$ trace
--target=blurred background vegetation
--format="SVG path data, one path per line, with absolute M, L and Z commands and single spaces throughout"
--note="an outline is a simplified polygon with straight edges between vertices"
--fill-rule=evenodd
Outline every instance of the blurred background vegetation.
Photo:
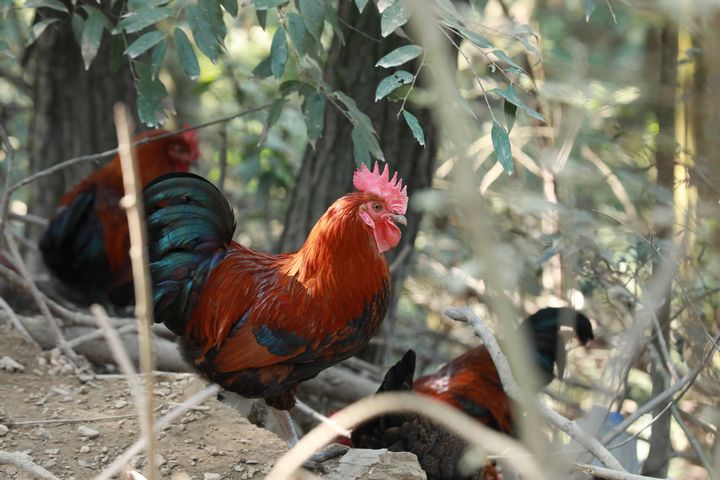
M 509 59 L 498 68 L 468 34 L 448 33 L 448 52 L 456 66 L 461 105 L 476 118 L 474 141 L 468 154 L 478 192 L 484 197 L 499 246 L 493 250 L 508 297 L 520 317 L 543 306 L 573 305 L 589 314 L 596 324 L 596 340 L 589 349 L 576 348 L 570 352 L 566 382 L 553 382 L 549 392 L 555 407 L 573 419 L 590 410 L 595 400 L 627 416 L 703 361 L 704 345 L 720 328 L 720 269 L 718 215 L 720 192 L 718 117 L 720 74 L 720 4 L 713 1 L 472 0 L 453 4 L 465 22 L 505 51 Z M 477 343 L 471 328 L 441 315 L 447 305 L 469 305 L 492 320 L 487 297 L 499 294 L 486 287 L 483 257 L 475 254 L 465 217 L 454 206 L 457 159 L 442 138 L 437 140 L 430 114 L 418 114 L 431 154 L 424 167 L 432 177 L 414 184 L 410 167 L 400 169 L 414 189 L 411 198 L 417 233 L 411 253 L 402 258 L 404 282 L 396 282 L 398 304 L 364 358 L 384 369 L 411 347 L 418 353 L 421 372 L 428 372 Z M 240 243 L 265 251 L 296 247 L 296 240 L 282 236 L 285 228 L 304 215 L 316 218 L 338 191 L 348 190 L 353 158 L 349 131 L 335 134 L 334 143 L 309 145 L 302 96 L 290 93 L 274 125 L 263 111 L 200 130 L 202 154 L 197 170 L 222 186 L 238 216 Z M 100 112 L 110 99 L 85 99 L 89 91 L 106 81 L 101 75 L 110 65 L 112 42 L 107 33 L 89 73 L 99 77 L 75 81 L 85 71 L 57 79 L 47 67 L 58 63 L 57 49 L 66 49 L 76 68 L 82 65 L 77 44 L 63 44 L 63 36 L 73 35 L 66 22 L 42 23 L 59 12 L 51 2 L 4 1 L 0 32 L 0 120 L 17 152 L 11 184 L 59 161 L 112 148 L 115 142 L 110 109 L 101 117 L 69 111 L 74 103 L 95 102 Z M 215 62 L 198 53 L 199 76 L 192 80 L 185 74 L 172 41 L 158 74 L 177 112 L 162 125 L 168 129 L 208 122 L 284 97 L 280 80 L 260 72 L 259 64 L 270 55 L 273 38 L 288 12 L 240 5 L 238 15 L 225 14 L 225 47 Z M 720 363 L 716 357 L 676 402 L 680 415 L 673 420 L 668 410 L 647 430 L 654 415 L 647 414 L 629 430 L 638 433 L 640 458 L 653 446 L 658 464 L 645 474 L 666 473 L 678 478 L 708 478 L 709 462 L 720 468 L 720 408 Z M 350 46 L 359 32 L 379 44 L 379 16 L 371 2 L 361 20 L 351 1 L 338 0 L 338 22 L 325 28 L 317 57 L 332 88 L 353 89 L 340 77 L 364 56 L 355 49 L 342 56 L 341 34 Z M 402 118 L 397 118 L 406 92 L 410 111 L 423 111 L 433 105 L 433 91 L 420 82 L 379 102 L 347 91 L 372 118 L 387 160 L 396 169 L 396 159 L 387 151 L 422 152 Z M 649 305 L 660 327 L 646 330 L 646 347 L 634 355 L 624 378 L 608 393 L 608 364 L 628 331 L 662 265 L 671 263 L 678 269 L 660 304 Z M 90 161 L 16 191 L 10 200 L 10 212 L 48 217 L 59 195 L 95 166 Z M 312 179 L 336 167 L 321 160 L 340 155 L 348 178 L 311 204 L 293 210 L 297 192 L 315 188 Z M 498 159 L 491 133 L 495 119 L 509 128 L 514 171 L 510 176 Z M 509 78 L 534 115 L 517 115 L 490 89 L 507 87 Z M 310 69 L 297 58 L 287 64 L 283 79 L 305 79 Z M 15 234 L 28 238 L 26 254 L 32 258 L 34 232 L 20 221 L 12 223 Z M 326 107 L 324 128 L 347 121 Z M 134 105 L 133 86 L 111 92 Z M 156 23 L 161 32 L 170 31 L 179 20 L 174 16 Z M 100 3 L 101 9 L 118 14 L 126 2 Z M 387 74 L 372 73 L 368 93 Z M 68 95 L 61 118 L 53 102 Z M 385 137 L 389 128 L 403 129 L 394 140 Z M 665 343 L 669 358 L 653 361 Z M 226 149 L 226 172 L 221 172 L 223 144 Z M 380 10 L 394 3 L 378 1 Z

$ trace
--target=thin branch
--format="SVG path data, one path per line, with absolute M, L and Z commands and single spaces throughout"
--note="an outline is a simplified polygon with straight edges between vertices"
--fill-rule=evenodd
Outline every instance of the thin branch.
M 14 427 L 29 426 L 53 424 L 59 424 L 80 423 L 102 421 L 121 419 L 126 418 L 137 417 L 137 413 L 131 413 L 129 414 L 124 414 L 95 417 L 71 418 L 36 420 L 32 420 L 9 422 L 4 422 L 5 425 Z
M 126 209 L 131 247 L 129 253 L 131 261 L 135 294 L 135 310 L 138 326 L 140 366 L 144 376 L 144 401 L 140 409 L 141 429 L 147 445 L 147 475 L 149 480 L 155 480 L 157 473 L 156 457 L 157 441 L 152 429 L 153 411 L 154 360 L 151 327 L 153 323 L 153 309 L 151 285 L 144 218 L 145 218 L 141 183 L 137 165 L 131 149 L 131 121 L 125 106 L 119 103 L 114 106 L 114 117 L 118 140 L 118 152 L 120 159 L 125 195 L 119 203 Z M 128 359 L 125 369 L 131 368 Z
M 4 236 L 9 208 L 9 201 L 11 193 L 10 188 L 10 183 L 14 168 L 14 163 L 15 151 L 9 139 L 9 137 L 2 123 L 0 123 L 0 139 L 2 142 L 5 152 L 5 161 L 6 165 L 5 180 L 2 197 L 0 199 L 0 244 L 2 243 L 2 239 Z
M 621 472 L 593 465 L 585 464 L 575 464 L 575 468 L 580 471 L 592 476 L 594 478 L 598 478 L 610 480 L 650 480 L 654 478 L 625 472 Z
M 468 308 L 458 308 L 450 307 L 445 310 L 445 314 L 455 320 L 470 323 L 473 327 L 476 334 L 481 338 L 486 349 L 492 357 L 505 391 L 511 398 L 516 399 L 520 397 L 520 390 L 514 379 L 508 362 L 489 328 Z M 596 439 L 585 432 L 574 422 L 564 417 L 540 402 L 536 402 L 538 410 L 545 419 L 559 429 L 567 434 L 603 463 L 606 467 L 622 472 L 626 471 L 613 455 Z
M 30 456 L 20 452 L 14 452 L 12 453 L 4 451 L 0 451 L 0 464 L 9 464 L 17 466 L 30 473 L 35 477 L 50 480 L 60 480 L 60 479 L 39 465 L 33 462 Z
M 26 329 L 14 311 L 8 303 L 0 296 L 0 308 L 6 312 L 11 322 L 16 329 L 24 336 L 34 343 L 37 343 Z
M 74 348 L 84 343 L 92 341 L 101 338 L 106 334 L 100 329 L 93 331 L 88 333 L 74 338 L 68 341 L 68 345 L 72 348 Z M 137 326 L 133 324 L 129 324 L 117 329 L 116 333 L 121 334 L 133 332 L 137 331 Z M 111 329 L 110 320 L 105 313 L 105 318 L 107 318 L 108 325 Z
M 110 157 L 118 153 L 118 149 L 116 148 L 95 154 L 80 156 L 66 160 L 44 170 L 39 171 L 32 175 L 13 185 L 8 191 L 11 193 L 20 188 L 39 179 L 50 175 L 58 171 L 80 163 L 99 160 Z M 221 123 L 223 123 L 269 108 L 270 104 L 266 104 L 255 108 L 250 109 L 225 117 L 193 126 L 188 127 L 168 133 L 147 138 L 132 144 L 131 147 L 135 147 L 178 135 L 188 131 L 195 130 Z
M 342 436 L 347 438 L 351 438 L 351 434 L 350 430 L 343 428 L 339 425 L 332 419 L 318 412 L 314 409 L 302 401 L 297 398 L 295 400 L 295 405 L 297 409 L 315 419 L 321 423 L 325 423 L 329 425 L 335 429 L 336 433 Z
M 220 168 L 218 183 L 218 187 L 220 191 L 224 191 L 224 187 L 226 176 L 227 169 L 228 151 L 227 144 L 228 146 L 227 135 L 227 124 L 222 124 L 220 132 L 220 137 L 221 141 L 219 157 L 219 170 Z
M 708 457 L 708 456 L 697 438 L 689 428 L 682 417 L 678 408 L 674 402 L 670 405 L 671 412 L 676 421 L 683 431 L 688 441 L 698 457 L 700 462 L 710 475 L 710 478 L 717 478 L 716 473 L 713 468 L 712 459 Z
M 35 300 L 40 310 L 48 321 L 49 328 L 54 334 L 60 348 L 71 360 L 77 364 L 79 358 L 72 348 L 68 346 L 63 334 L 55 318 L 50 311 L 44 297 L 35 284 L 21 256 L 14 238 L 6 231 L 4 236 L 9 249 L 13 258 L 13 263 L 22 276 L 26 286 Z
M 412 393 L 381 393 L 358 401 L 334 415 L 333 420 L 343 428 L 351 429 L 363 422 L 380 415 L 403 412 L 410 412 L 429 417 L 435 422 L 452 431 L 469 443 L 469 448 L 475 448 L 493 454 L 518 454 L 514 459 L 513 468 L 518 474 L 527 478 L 541 479 L 546 478 L 536 460 L 520 442 L 492 430 L 455 408 L 432 398 Z M 337 434 L 335 429 L 329 425 L 321 423 L 304 437 L 285 455 L 279 459 L 266 478 L 268 480 L 286 480 L 316 451 L 332 440 Z

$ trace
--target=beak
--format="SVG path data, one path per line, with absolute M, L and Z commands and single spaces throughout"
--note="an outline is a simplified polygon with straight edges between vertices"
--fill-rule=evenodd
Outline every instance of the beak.
M 407 226 L 407 221 L 404 215 L 393 214 L 391 217 L 394 223 L 399 224 L 403 224 L 401 225 Z

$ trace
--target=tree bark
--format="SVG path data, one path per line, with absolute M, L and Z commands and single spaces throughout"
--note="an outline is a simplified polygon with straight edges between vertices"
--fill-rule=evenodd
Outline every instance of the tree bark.
M 654 226 L 661 250 L 666 251 L 665 245 L 672 244 L 674 210 L 672 202 L 676 145 L 675 132 L 675 107 L 677 72 L 678 31 L 674 24 L 669 21 L 662 28 L 660 35 L 660 82 L 659 97 L 657 101 L 657 115 L 659 128 L 656 152 L 657 185 L 668 192 L 669 202 L 662 202 L 661 206 L 669 212 Z M 669 410 L 662 413 L 665 405 L 660 405 L 653 410 L 653 417 L 660 415 L 652 425 L 649 454 L 642 470 L 642 475 L 666 478 L 672 450 L 670 435 L 671 414 Z M 659 334 L 663 335 L 666 342 L 669 342 L 671 286 L 663 294 L 663 304 L 656 310 L 657 319 L 661 327 Z M 652 396 L 657 396 L 668 388 L 668 375 L 663 365 L 653 361 L 651 368 Z M 666 269 L 672 267 L 655 254 L 652 274 L 653 280 Z
M 410 200 L 407 214 L 408 226 L 404 228 L 401 243 L 387 255 L 389 264 L 406 248 L 411 248 L 419 230 L 422 213 L 412 208 L 412 194 L 431 185 L 437 149 L 437 135 L 429 110 L 413 108 L 408 102 L 407 107 L 419 120 L 424 129 L 426 148 L 419 145 L 402 118 L 396 118 L 401 104 L 384 100 L 374 102 L 376 85 L 392 71 L 375 67 L 375 63 L 385 54 L 408 42 L 395 34 L 383 39 L 380 34 L 380 17 L 373 2 L 369 2 L 363 13 L 359 14 L 354 2 L 339 2 L 338 15 L 345 39 L 344 46 L 337 35 L 333 41 L 325 71 L 325 78 L 333 89 L 340 90 L 356 100 L 358 107 L 371 118 L 387 161 L 393 170 L 397 170 L 408 186 Z M 284 232 L 279 243 L 280 252 L 300 248 L 314 224 L 332 202 L 353 189 L 351 172 L 356 168 L 351 137 L 352 125 L 338 110 L 328 103 L 325 115 L 325 129 L 314 150 L 310 147 L 306 150 L 285 221 Z M 409 255 L 405 255 L 393 274 L 393 311 L 402 282 L 406 275 Z M 395 323 L 391 312 L 383 324 L 380 335 L 386 340 L 385 354 L 390 346 Z
M 113 70 L 111 63 L 111 36 L 106 30 L 99 50 L 89 70 L 85 70 L 81 52 L 66 14 L 61 14 L 65 18 L 49 26 L 28 52 L 28 66 L 32 79 L 32 96 L 34 107 L 28 137 L 29 163 L 32 172 L 40 171 L 70 158 L 111 149 L 117 145 L 112 109 L 116 102 L 125 102 L 136 119 L 136 94 L 129 63 L 124 55 L 119 69 Z M 30 186 L 30 208 L 33 213 L 47 217 L 54 210 L 61 195 L 99 165 L 88 162 L 64 170 L 60 173 L 40 179 Z M 114 22 L 125 2 L 116 2 L 112 8 L 108 0 L 103 0 L 101 5 L 92 2 Z M 54 15 L 58 13 L 47 9 L 40 9 L 38 15 Z

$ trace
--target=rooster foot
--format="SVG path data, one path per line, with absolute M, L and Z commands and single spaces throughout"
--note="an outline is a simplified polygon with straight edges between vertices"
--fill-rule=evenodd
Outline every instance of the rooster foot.
M 349 447 L 339 444 L 330 444 L 314 454 L 307 460 L 303 464 L 303 468 L 321 473 L 326 473 L 324 466 L 322 464 L 327 461 L 340 456 L 344 454 L 348 451 Z

